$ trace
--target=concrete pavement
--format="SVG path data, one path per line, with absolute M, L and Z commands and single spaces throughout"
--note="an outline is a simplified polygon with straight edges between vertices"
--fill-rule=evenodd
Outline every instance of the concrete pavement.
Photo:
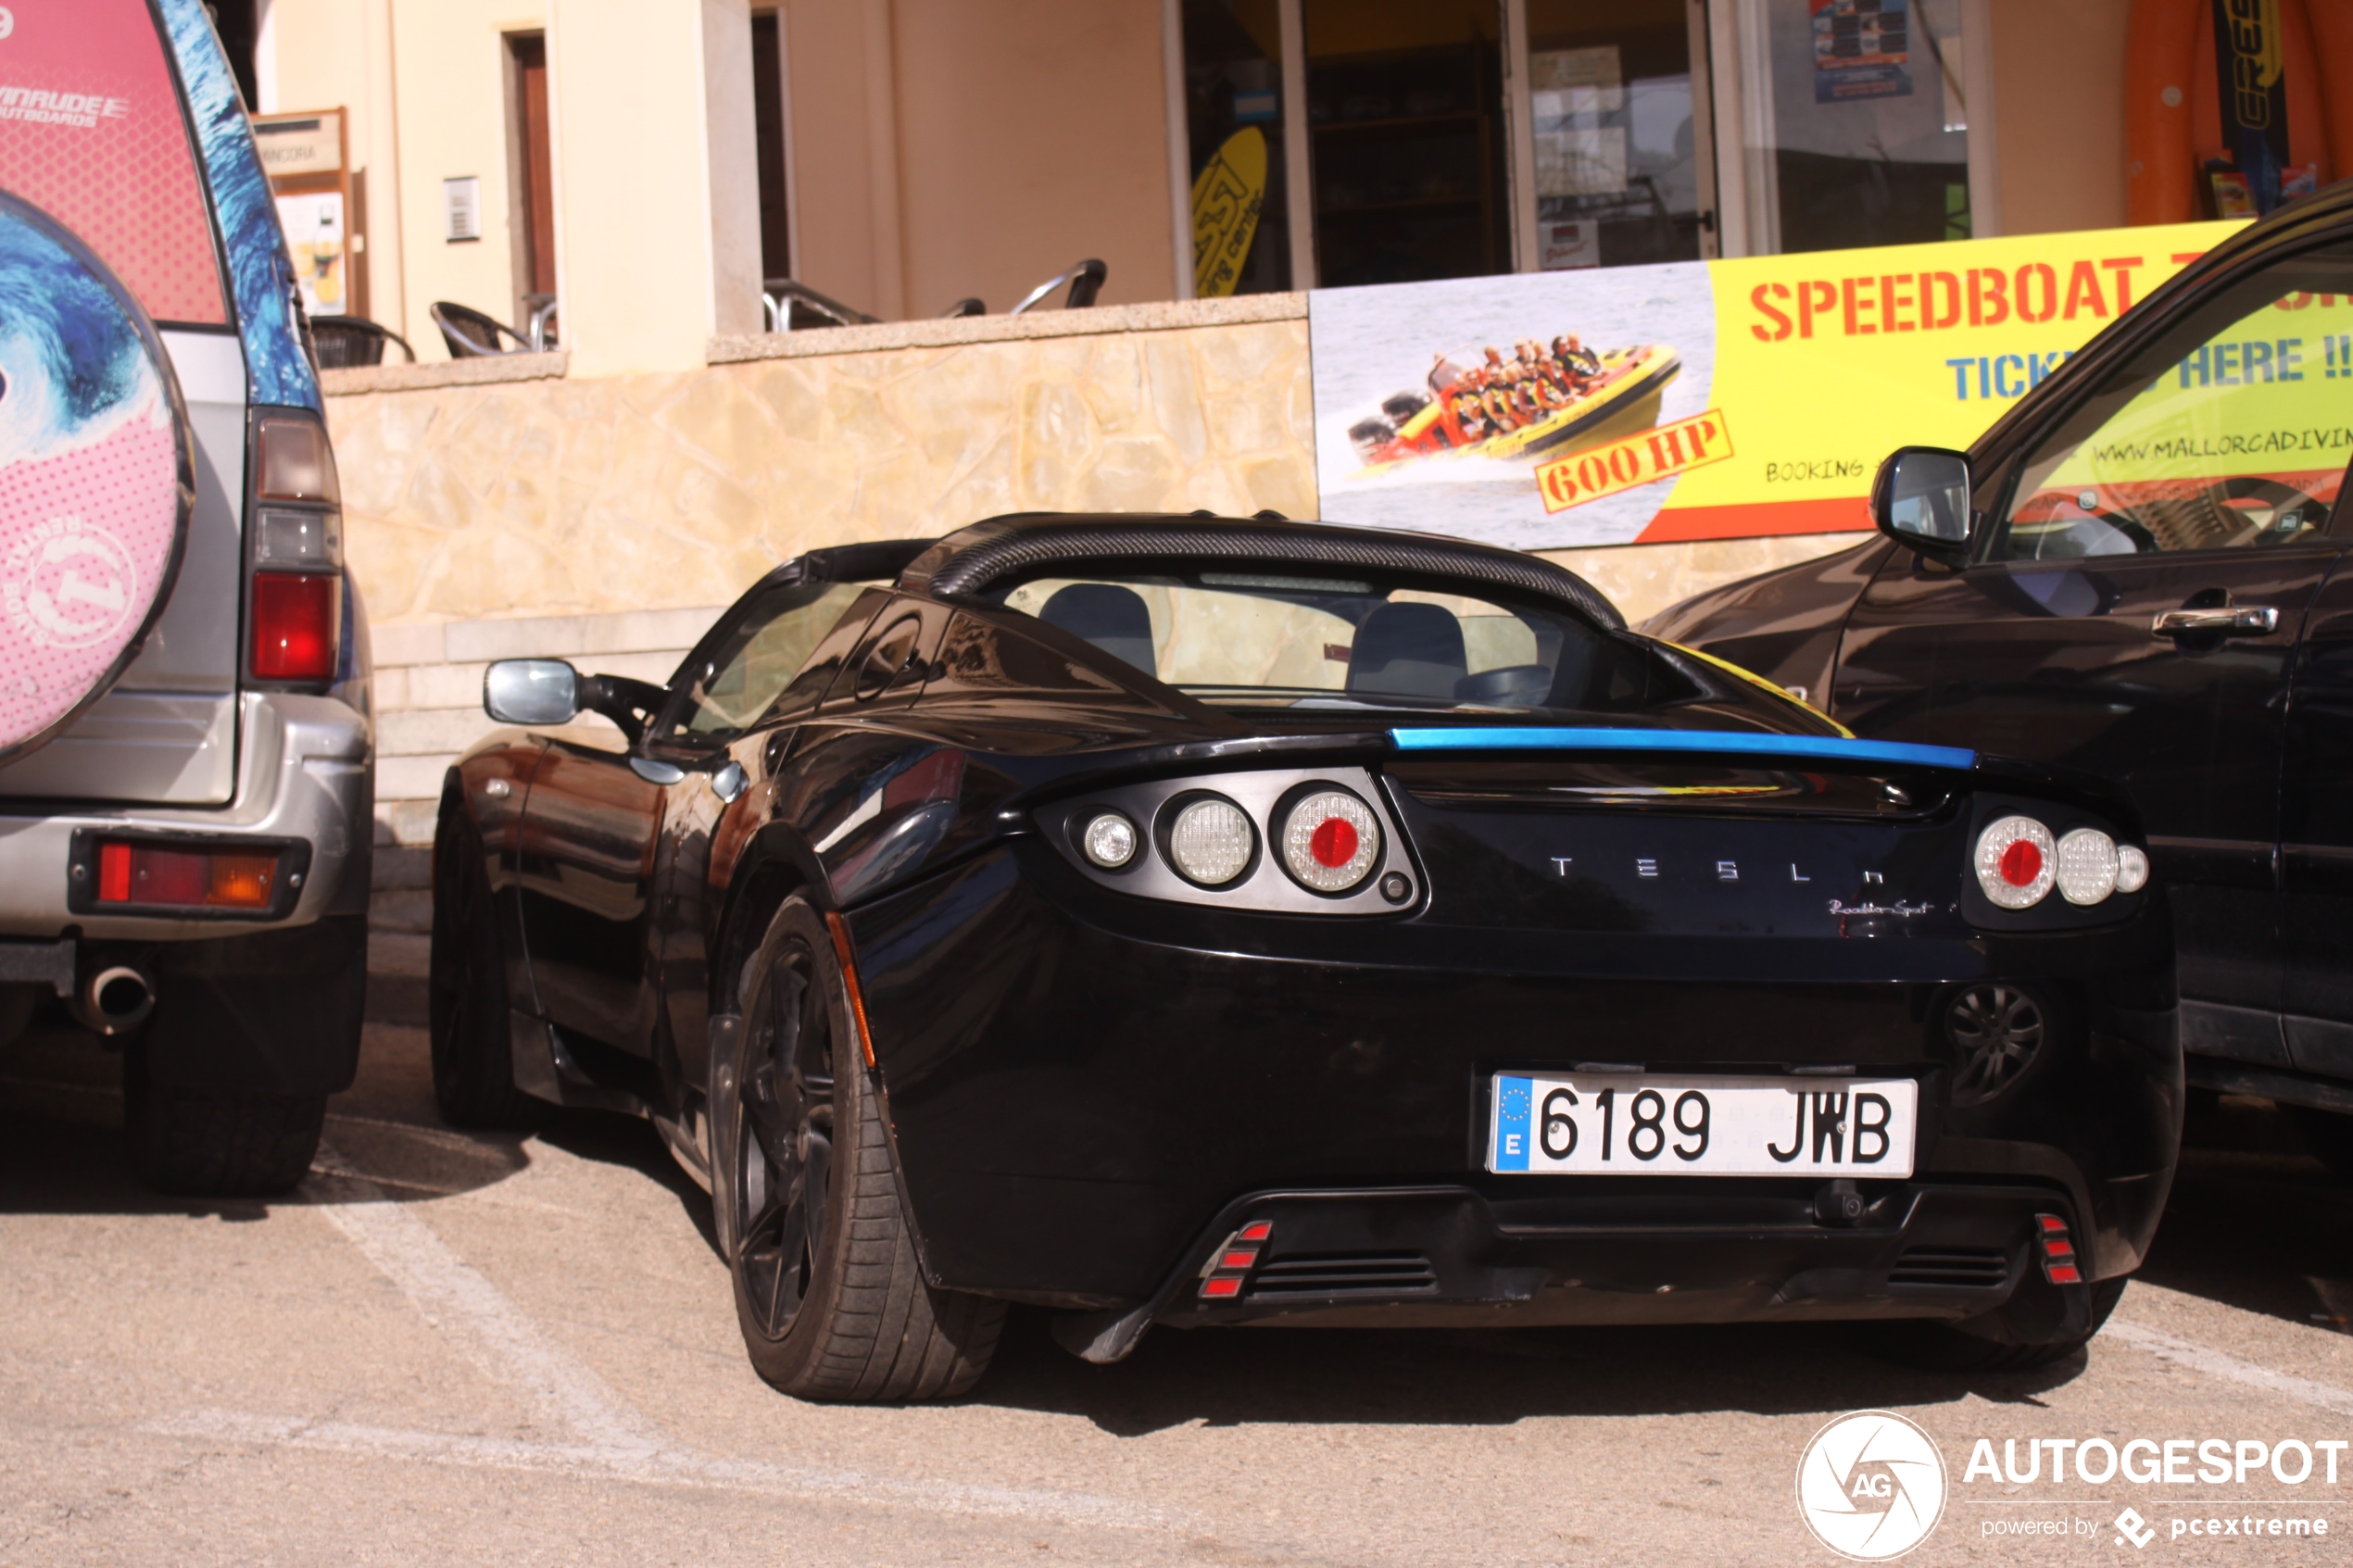
M 474 1136 L 440 1128 L 431 1110 L 421 1031 L 371 1024 L 360 1084 L 335 1103 L 318 1171 L 294 1198 L 271 1204 L 172 1203 L 144 1193 L 121 1172 L 111 1060 L 59 1032 L 25 1039 L 0 1060 L 0 1563 L 672 1562 L 1832 1563 L 1799 1519 L 1793 1481 L 1808 1438 L 1843 1411 L 1883 1407 L 1916 1420 L 1941 1449 L 1949 1485 L 1941 1524 L 1908 1562 L 2337 1562 L 2353 1556 L 2353 1451 L 2313 1446 L 2353 1437 L 2353 1195 L 2299 1153 L 2262 1107 L 2234 1104 L 2191 1156 L 2153 1262 L 2089 1354 L 2030 1375 L 1942 1377 L 1884 1366 L 1839 1326 L 1412 1334 L 1286 1331 L 1153 1334 L 1127 1364 L 1094 1369 L 1052 1348 L 1041 1315 L 1016 1311 L 997 1365 L 971 1398 L 942 1408 L 859 1409 L 798 1404 L 761 1385 L 743 1359 L 704 1198 L 633 1122 L 552 1112 L 530 1136 Z M 2049 1439 L 2192 1441 L 2176 1471 L 2195 1477 L 2198 1439 L 2230 1444 L 2227 1483 L 2051 1480 Z M 2259 1461 L 2241 1481 L 2242 1443 L 2317 1455 L 2309 1478 Z M 1992 1463 L 2039 1464 L 2032 1482 L 1968 1471 L 1979 1437 Z M 2326 1521 L 2326 1537 L 2260 1534 L 2272 1517 Z

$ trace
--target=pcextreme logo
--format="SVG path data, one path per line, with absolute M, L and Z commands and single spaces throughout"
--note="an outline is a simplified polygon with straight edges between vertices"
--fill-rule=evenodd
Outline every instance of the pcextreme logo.
M 1940 1449 L 1925 1430 L 1905 1417 L 1883 1411 L 1862 1411 L 1834 1419 L 1816 1433 L 1801 1457 L 1796 1478 L 1796 1497 L 1801 1517 L 1824 1547 L 1855 1562 L 1881 1562 L 1903 1556 L 1934 1531 L 1945 1506 L 1949 1480 Z

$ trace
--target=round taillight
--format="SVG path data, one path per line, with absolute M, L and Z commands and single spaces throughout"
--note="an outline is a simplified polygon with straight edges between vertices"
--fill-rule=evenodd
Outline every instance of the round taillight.
M 1176 870 L 1189 880 L 1207 887 L 1229 884 L 1249 867 L 1255 847 L 1254 833 L 1248 815 L 1229 800 L 1214 796 L 1199 797 L 1180 809 L 1169 828 L 1168 854 Z
M 2108 898 L 2118 887 L 2120 866 L 2116 845 L 2109 835 L 2095 828 L 2079 827 L 2064 834 L 2057 842 L 2056 882 L 2066 901 L 2078 906 L 2093 906 Z
M 1314 891 L 1329 894 L 1342 893 L 1361 884 L 1382 859 L 1381 832 L 1378 818 L 1361 799 L 1346 791 L 1326 790 L 1304 796 L 1290 807 L 1279 829 L 1285 867 L 1299 883 Z
M 1097 814 L 1086 823 L 1081 835 L 1081 847 L 1088 860 L 1101 869 L 1116 870 L 1128 864 L 1135 855 L 1139 840 L 1135 825 L 1126 815 L 1114 810 L 1106 810 Z
M 1976 844 L 1975 869 L 1982 891 L 1997 908 L 2016 910 L 2032 907 L 2049 894 L 2057 877 L 2057 847 L 2047 827 L 2033 819 L 2020 814 L 1998 819 L 1982 833 Z
M 2123 894 L 2138 893 L 2149 880 L 2150 865 L 2145 852 L 2137 847 L 2125 845 L 2117 847 L 2118 869 L 2115 890 Z

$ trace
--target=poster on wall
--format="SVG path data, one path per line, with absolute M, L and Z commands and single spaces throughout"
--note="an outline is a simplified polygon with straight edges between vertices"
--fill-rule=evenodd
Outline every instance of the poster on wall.
M 1816 102 L 1833 103 L 1870 97 L 1907 96 L 1913 92 L 1909 60 L 1908 12 L 1901 0 L 1809 0 L 1814 53 Z
M 274 200 L 292 256 L 306 310 L 312 316 L 346 314 L 349 309 L 346 272 L 347 260 L 344 198 L 339 190 L 302 194 L 280 194 Z
M 1330 521 L 1445 533 L 1524 550 L 1868 529 L 1867 493 L 1880 459 L 1903 444 L 1962 447 L 2117 315 L 2237 226 L 2222 222 L 1314 291 L 1308 307 L 1321 514 Z

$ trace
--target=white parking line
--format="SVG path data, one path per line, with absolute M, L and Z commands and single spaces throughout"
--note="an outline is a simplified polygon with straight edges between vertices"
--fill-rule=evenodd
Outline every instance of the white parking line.
M 714 1488 L 772 1496 L 821 1497 L 959 1513 L 1012 1516 L 1128 1529 L 1166 1530 L 1189 1524 L 1158 1508 L 1088 1494 L 1024 1490 L 715 1458 L 673 1444 L 588 1366 L 546 1336 L 516 1304 L 455 1251 L 411 1208 L 393 1202 L 323 1142 L 313 1167 L 346 1200 L 313 1206 L 404 1293 L 433 1326 L 452 1336 L 487 1375 L 529 1396 L 545 1418 L 574 1434 L 577 1443 L 541 1443 L 208 1410 L 184 1411 L 147 1424 L 143 1430 L 160 1435 L 468 1466 Z
M 2341 1414 L 2353 1414 L 2353 1390 L 2272 1370 L 2234 1356 L 2133 1323 L 2110 1320 L 2098 1337 L 2126 1343 L 2156 1356 L 2199 1372 Z
M 165 1417 L 142 1427 L 150 1434 L 219 1441 L 262 1444 L 374 1458 L 393 1458 L 475 1468 L 542 1472 L 576 1478 L 614 1479 L 777 1497 L 813 1498 L 916 1508 L 928 1512 L 1009 1517 L 1135 1530 L 1167 1530 L 1178 1524 L 1165 1511 L 1102 1496 L 1004 1488 L 719 1459 L 673 1449 L 644 1453 L 319 1421 L 197 1409 Z

